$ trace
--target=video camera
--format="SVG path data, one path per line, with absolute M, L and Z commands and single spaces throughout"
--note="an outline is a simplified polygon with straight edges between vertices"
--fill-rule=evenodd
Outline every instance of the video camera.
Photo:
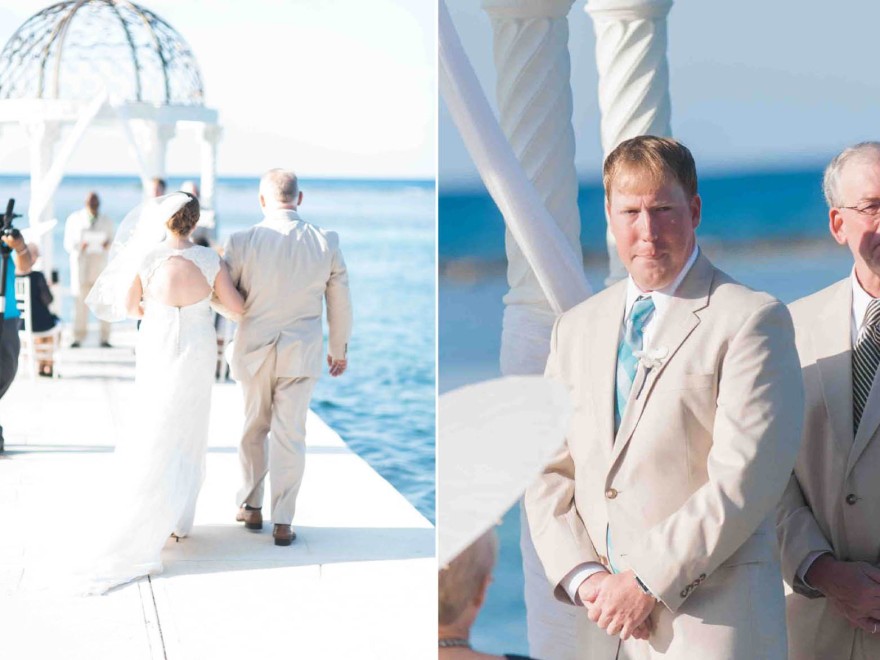
M 0 226 L 0 237 L 8 237 L 18 240 L 21 236 L 21 232 L 13 226 L 13 220 L 22 216 L 14 213 L 14 208 L 15 202 L 14 198 L 10 198 L 8 202 L 5 214 L 2 217 L 2 226 Z M 9 254 L 12 248 L 4 242 L 0 240 L 0 249 Z

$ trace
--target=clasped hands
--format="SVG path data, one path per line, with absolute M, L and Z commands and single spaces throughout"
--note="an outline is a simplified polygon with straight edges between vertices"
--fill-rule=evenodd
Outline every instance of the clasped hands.
M 637 639 L 648 639 L 652 629 L 650 614 L 656 603 L 655 599 L 644 591 L 637 582 L 633 571 L 629 570 L 616 574 L 601 572 L 593 574 L 578 586 L 578 595 L 587 609 L 589 618 L 610 635 L 619 636 L 623 641 L 633 637 Z
M 815 560 L 804 577 L 807 583 L 824 594 L 835 608 L 843 614 L 851 626 L 861 629 L 871 634 L 880 634 L 880 569 L 866 562 L 850 562 L 837 560 L 830 554 L 825 554 Z

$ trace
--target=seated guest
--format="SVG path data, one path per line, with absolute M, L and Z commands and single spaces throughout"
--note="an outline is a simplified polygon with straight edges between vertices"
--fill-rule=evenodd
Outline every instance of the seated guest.
M 786 597 L 790 660 L 866 660 L 880 657 L 880 515 L 880 480 L 876 477 L 880 462 L 880 386 L 876 377 L 880 354 L 880 211 L 880 142 L 865 142 L 846 149 L 833 159 L 825 171 L 823 188 L 829 209 L 829 230 L 836 243 L 847 246 L 854 260 L 850 275 L 820 291 L 795 302 L 791 306 L 806 395 L 806 413 L 802 443 L 793 474 L 778 510 L 777 530 L 784 578 L 795 591 Z
M 16 278 L 26 278 L 30 280 L 30 304 L 33 324 L 32 333 L 45 333 L 56 327 L 60 320 L 49 308 L 54 299 L 49 286 L 43 273 L 32 269 L 32 265 L 27 265 L 26 271 L 17 270 Z M 35 352 L 39 357 L 49 355 L 49 359 L 39 359 L 39 372 L 41 376 L 53 376 L 52 345 L 55 339 L 51 336 L 34 336 Z M 36 244 L 30 243 L 28 248 L 35 261 L 39 256 L 39 251 Z M 21 329 L 27 329 L 27 319 L 21 318 Z
M 523 656 L 513 655 L 498 656 L 480 653 L 470 648 L 469 637 L 471 628 L 483 604 L 497 557 L 498 541 L 493 529 L 481 536 L 439 572 L 439 659 L 485 660 L 505 658 L 509 660 L 529 660 Z

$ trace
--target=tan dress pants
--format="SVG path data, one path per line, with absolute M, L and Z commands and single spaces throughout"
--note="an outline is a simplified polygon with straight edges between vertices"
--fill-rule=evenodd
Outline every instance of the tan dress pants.
M 82 343 L 86 337 L 90 311 L 85 302 L 85 300 L 94 284 L 94 281 L 80 281 L 80 292 L 75 300 L 74 323 L 74 341 Z M 110 334 L 110 323 L 105 321 L 100 321 L 100 342 L 108 342 Z
M 311 377 L 291 378 L 276 378 L 274 360 L 269 358 L 253 376 L 241 381 L 245 406 L 245 423 L 239 451 L 244 484 L 238 495 L 238 504 L 247 504 L 252 507 L 261 507 L 264 499 L 264 481 L 268 473 L 270 483 L 271 519 L 274 524 L 291 524 L 294 516 L 297 496 L 301 485 L 305 464 L 305 429 L 307 412 L 316 379 Z

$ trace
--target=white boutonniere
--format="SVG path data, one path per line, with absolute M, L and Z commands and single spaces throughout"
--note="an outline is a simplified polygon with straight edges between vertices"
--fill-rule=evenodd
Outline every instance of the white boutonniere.
M 639 351 L 634 351 L 633 355 L 637 358 L 642 366 L 646 371 L 650 371 L 651 369 L 660 367 L 668 354 L 668 349 L 665 347 L 657 347 Z

